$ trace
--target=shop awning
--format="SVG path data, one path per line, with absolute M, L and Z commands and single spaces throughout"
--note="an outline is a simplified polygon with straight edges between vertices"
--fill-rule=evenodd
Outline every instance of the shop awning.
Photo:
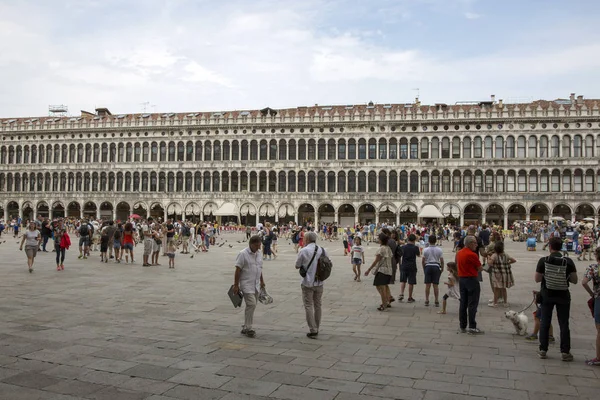
M 235 204 L 228 202 L 227 202 L 222 205 L 221 206 L 217 211 L 213 212 L 214 217 L 215 216 L 237 216 L 239 213 Z
M 438 210 L 438 208 L 433 205 L 426 205 L 422 207 L 423 208 L 419 211 L 418 216 L 420 218 L 444 218 L 443 214 Z

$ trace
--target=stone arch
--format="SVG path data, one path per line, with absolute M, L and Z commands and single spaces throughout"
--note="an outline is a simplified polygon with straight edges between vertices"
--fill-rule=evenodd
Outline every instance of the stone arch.
M 548 221 L 550 217 L 550 209 L 547 204 L 541 203 L 536 203 L 531 206 L 529 211 L 530 213 L 530 220 L 535 221 L 535 220 L 542 221 Z
M 6 211 L 9 219 L 14 218 L 16 218 L 15 219 L 19 217 L 19 211 L 20 209 L 19 204 L 15 201 L 9 201 L 6 208 Z
M 513 225 L 515 221 L 522 221 L 526 220 L 526 215 L 527 213 L 526 208 L 521 202 L 515 202 L 510 204 L 507 208 L 507 219 L 509 227 Z
M 130 210 L 131 210 L 130 204 L 126 202 L 122 201 L 117 204 L 116 209 L 116 219 L 119 221 L 126 221 L 131 214 Z
M 400 216 L 400 224 L 409 223 L 416 223 L 418 218 L 418 212 L 419 208 L 413 202 L 408 202 L 403 204 L 398 208 Z
M 52 205 L 52 218 L 64 218 L 65 216 L 65 206 L 62 201 L 55 201 Z
M 342 227 L 347 226 L 345 227 L 350 227 L 354 226 L 355 222 L 355 216 L 356 210 L 355 206 L 349 203 L 343 203 L 338 208 L 338 212 L 339 226 Z
M 295 211 L 295 207 L 290 203 L 284 203 L 279 206 L 278 214 L 279 216 L 279 221 L 288 222 L 294 221 Z
M 359 222 L 361 224 L 366 224 L 375 223 L 376 215 L 376 208 L 374 204 L 370 202 L 363 202 L 358 206 Z
M 385 223 L 391 225 L 396 223 L 396 215 L 397 207 L 392 203 L 388 202 L 384 202 L 378 207 L 379 217 L 379 222 Z
M 570 205 L 569 205 L 565 203 L 558 203 L 556 204 L 555 204 L 552 210 L 552 218 L 554 219 L 559 218 L 563 218 L 566 220 L 571 220 L 571 217 L 573 213 L 573 210 Z
M 255 205 L 251 203 L 244 203 L 240 208 L 241 224 L 248 226 L 253 226 L 257 225 L 257 209 Z
M 67 217 L 71 217 L 80 218 L 81 216 L 81 205 L 78 201 L 74 200 L 68 203 L 66 211 Z
M 133 204 L 132 211 L 134 214 L 138 214 L 140 217 L 145 218 L 149 215 L 148 214 L 149 209 L 148 204 L 142 201 L 138 201 Z
M 477 203 L 468 203 L 463 210 L 463 219 L 465 225 L 475 224 L 479 224 L 481 222 L 483 214 L 483 209 L 481 205 Z
M 189 202 L 184 208 L 186 216 L 191 216 L 191 215 L 195 216 L 199 216 L 202 210 L 200 206 L 195 202 Z
M 150 205 L 150 207 L 149 212 L 150 216 L 158 220 L 160 218 L 161 222 L 164 217 L 164 207 L 162 203 L 160 202 L 155 202 Z
M 113 204 L 109 201 L 103 201 L 100 205 L 99 210 L 99 214 L 101 219 L 106 220 L 112 220 L 113 218 L 113 212 L 114 208 Z
M 300 224 L 305 225 L 310 222 L 314 222 L 315 212 L 315 208 L 313 204 L 308 202 L 306 202 L 299 205 L 298 210 L 298 214 L 299 218 L 298 219 Z
M 276 214 L 277 210 L 273 204 L 268 202 L 260 205 L 258 214 L 260 222 L 265 223 L 268 221 L 270 222 L 274 221 L 274 218 Z
M 498 203 L 495 202 L 491 203 L 485 208 L 486 220 L 485 222 L 491 225 L 504 225 L 504 217 L 505 211 L 503 206 Z
M 22 205 L 21 207 L 23 211 L 22 210 L 23 219 L 26 220 L 30 220 L 30 221 L 34 220 L 36 216 L 35 213 L 32 203 L 29 201 L 25 201 Z
M 585 218 L 593 218 L 595 213 L 595 208 L 589 203 L 579 203 L 575 208 L 575 215 L 576 221 L 580 221 L 584 219 Z
M 440 209 L 442 214 L 444 215 L 444 224 L 448 224 L 455 225 L 459 220 L 462 212 L 462 208 L 458 204 L 454 203 L 444 203 Z
M 87 201 L 84 203 L 83 210 L 83 216 L 90 218 L 88 217 L 96 218 L 97 214 L 97 204 L 93 201 Z
M 182 219 L 183 213 L 183 209 L 181 205 L 177 202 L 171 202 L 167 207 L 167 216 L 168 218 L 172 218 L 174 220 L 178 220 Z
M 335 208 L 331 203 L 327 202 L 326 203 L 322 203 L 319 205 L 318 212 L 318 217 L 319 223 L 331 223 L 336 222 L 335 219 Z

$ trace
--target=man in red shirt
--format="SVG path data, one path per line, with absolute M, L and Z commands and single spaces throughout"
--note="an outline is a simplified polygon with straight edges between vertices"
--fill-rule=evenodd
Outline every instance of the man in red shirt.
M 462 333 L 477 334 L 483 334 L 484 332 L 477 328 L 475 318 L 479 302 L 481 289 L 478 277 L 479 272 L 483 269 L 476 250 L 477 248 L 477 240 L 475 236 L 467 235 L 464 240 L 465 247 L 456 254 L 456 260 L 458 271 L 460 290 L 460 301 L 459 316 L 460 330 Z M 468 320 L 468 330 L 467 327 L 467 318 Z

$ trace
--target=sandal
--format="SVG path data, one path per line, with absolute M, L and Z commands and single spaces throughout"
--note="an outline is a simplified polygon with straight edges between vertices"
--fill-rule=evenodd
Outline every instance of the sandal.
M 428 305 L 430 304 L 428 300 L 426 301 L 425 301 L 424 305 L 426 306 L 430 306 Z
M 382 305 L 381 305 L 376 309 L 379 311 L 384 311 L 385 309 L 386 308 Z
M 399 295 L 398 300 L 398 301 L 402 302 L 404 299 L 404 295 Z
M 585 363 L 590 366 L 600 366 L 600 359 L 598 358 L 594 358 L 589 360 L 588 361 L 587 359 Z
M 435 307 L 439 307 L 440 305 L 439 301 L 436 301 L 435 303 Z
M 386 308 L 391 308 L 391 304 L 389 302 L 386 306 Z

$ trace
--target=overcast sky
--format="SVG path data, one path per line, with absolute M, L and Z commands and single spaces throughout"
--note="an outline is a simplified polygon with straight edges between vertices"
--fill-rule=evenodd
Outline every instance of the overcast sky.
M 600 31 L 597 26 L 600 9 L 599 0 L 280 0 L 0 0 L 0 117 L 46 116 L 49 104 L 66 104 L 72 116 L 97 107 L 108 107 L 114 114 L 143 112 L 174 112 L 295 107 L 300 105 L 327 104 L 399 103 L 413 101 L 418 89 L 423 104 L 488 99 L 491 94 L 506 101 L 565 98 L 573 91 L 588 98 L 600 98 Z

